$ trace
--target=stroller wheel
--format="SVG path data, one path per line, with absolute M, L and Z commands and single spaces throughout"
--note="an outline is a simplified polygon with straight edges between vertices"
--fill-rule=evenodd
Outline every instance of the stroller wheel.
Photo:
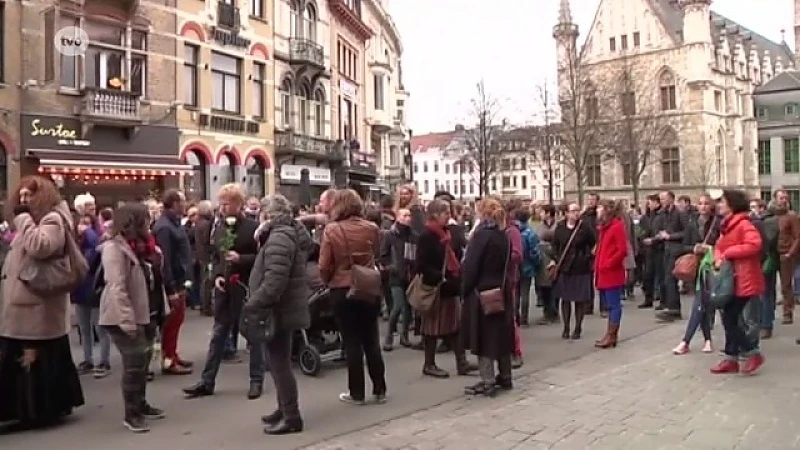
M 302 373 L 309 376 L 316 376 L 321 371 L 322 361 L 321 355 L 318 349 L 312 345 L 304 345 L 299 352 L 298 361 Z

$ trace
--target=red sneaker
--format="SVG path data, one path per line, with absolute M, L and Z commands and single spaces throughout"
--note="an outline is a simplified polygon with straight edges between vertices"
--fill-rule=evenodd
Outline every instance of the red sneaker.
M 714 374 L 718 374 L 739 373 L 739 365 L 738 361 L 725 359 L 721 361 L 715 366 L 710 369 L 710 372 Z
M 752 375 L 764 364 L 765 360 L 764 356 L 762 354 L 758 353 L 747 358 L 741 371 L 743 375 Z

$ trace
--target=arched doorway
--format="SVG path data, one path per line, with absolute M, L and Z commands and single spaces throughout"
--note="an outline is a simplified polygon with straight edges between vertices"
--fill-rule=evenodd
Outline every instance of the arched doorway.
M 185 162 L 193 168 L 192 172 L 184 175 L 183 183 L 185 194 L 188 200 L 194 202 L 200 201 L 206 199 L 206 179 L 208 162 L 202 153 L 190 149 L 185 155 Z
M 234 183 L 236 179 L 235 172 L 235 167 L 236 165 L 232 155 L 227 152 L 220 154 L 218 162 L 219 170 L 218 180 L 220 185 L 226 185 L 224 184 Z
M 260 156 L 249 155 L 246 160 L 246 190 L 248 195 L 263 198 L 266 193 L 265 185 L 266 181 L 266 164 Z

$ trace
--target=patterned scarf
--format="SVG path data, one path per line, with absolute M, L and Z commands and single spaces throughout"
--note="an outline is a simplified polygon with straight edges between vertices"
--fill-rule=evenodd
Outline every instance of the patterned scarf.
M 456 254 L 451 245 L 451 235 L 449 230 L 445 227 L 443 227 L 438 223 L 434 221 L 429 221 L 425 224 L 428 229 L 439 237 L 440 243 L 445 247 L 446 270 L 456 277 L 460 275 L 461 265 Z

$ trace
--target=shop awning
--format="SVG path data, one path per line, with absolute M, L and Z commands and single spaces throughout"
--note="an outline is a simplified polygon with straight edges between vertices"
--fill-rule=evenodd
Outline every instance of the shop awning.
M 145 155 L 97 155 L 78 152 L 62 152 L 42 150 L 41 151 L 29 150 L 27 154 L 39 160 L 39 173 L 59 174 L 79 177 L 83 176 L 128 177 L 149 177 L 172 176 L 193 173 L 193 167 L 184 163 L 176 157 L 175 158 Z

